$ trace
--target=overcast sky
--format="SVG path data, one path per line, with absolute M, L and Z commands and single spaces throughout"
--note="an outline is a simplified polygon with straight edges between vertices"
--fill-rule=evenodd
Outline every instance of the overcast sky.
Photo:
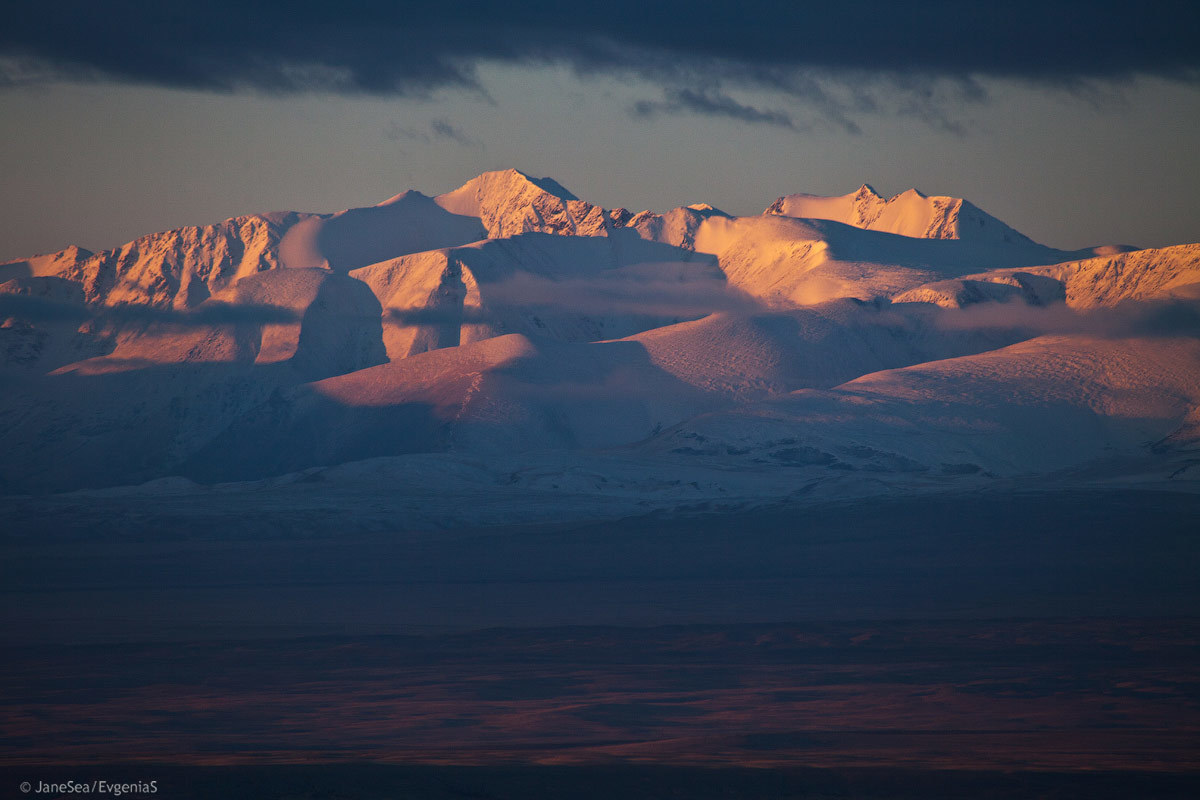
M 1147 246 L 1200 241 L 1200 53 L 1197 3 L 1140 2 L 1135 13 L 1101 3 L 1018 2 L 970 13 L 962 2 L 903 4 L 869 0 L 833 10 L 743 2 L 724 17 L 692 2 L 649 4 L 618 0 L 577 10 L 557 4 L 440 3 L 239 4 L 59 3 L 54 17 L 31 8 L 14 12 L 0 31 L 0 260 L 78 245 L 100 250 L 148 232 L 267 210 L 332 211 L 376 202 L 408 188 L 440 194 L 485 170 L 511 167 L 557 179 L 582 198 L 604 205 L 659 210 L 702 200 L 733 213 L 758 213 L 779 195 L 794 192 L 843 194 L 866 182 L 888 196 L 907 189 L 964 196 L 1041 242 L 1066 248 L 1118 242 Z

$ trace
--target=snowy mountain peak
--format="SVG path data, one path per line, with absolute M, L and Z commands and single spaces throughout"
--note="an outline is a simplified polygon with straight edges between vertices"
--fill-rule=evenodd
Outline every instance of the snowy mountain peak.
M 452 191 L 439 196 L 448 202 L 465 201 L 466 198 L 489 199 L 495 203 L 504 197 L 519 196 L 530 193 L 537 194 L 546 194 L 564 201 L 576 201 L 580 199 L 555 180 L 549 177 L 535 178 L 519 170 L 511 169 L 484 172 Z
M 417 198 L 423 198 L 428 199 L 426 195 L 416 190 L 409 189 L 399 193 L 375 205 L 375 207 L 386 207 L 410 202 Z
M 707 203 L 700 202 L 687 205 L 685 208 L 698 212 L 705 215 L 715 215 L 727 217 L 731 215 Z
M 581 200 L 552 178 L 533 178 L 515 169 L 484 173 L 451 192 L 434 197 L 434 202 L 452 214 L 480 219 L 492 239 L 528 232 L 537 232 L 567 235 L 605 235 L 611 223 L 603 208 Z
M 856 192 L 840 196 L 828 197 L 801 193 L 780 197 L 765 210 L 763 214 L 812 219 L 827 219 L 865 229 L 887 232 L 917 238 L 942 239 L 963 239 L 983 243 L 1032 246 L 1035 242 L 963 198 L 926 195 L 915 187 L 886 200 L 867 184 L 863 184 Z

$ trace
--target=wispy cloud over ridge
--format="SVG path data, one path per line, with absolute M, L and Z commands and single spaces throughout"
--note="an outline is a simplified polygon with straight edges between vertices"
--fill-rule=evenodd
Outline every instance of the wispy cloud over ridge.
M 387 138 L 395 141 L 406 140 L 428 144 L 436 140 L 443 140 L 450 141 L 465 147 L 482 148 L 482 142 L 471 136 L 463 129 L 444 118 L 436 118 L 424 127 L 405 125 L 393 120 L 385 127 L 384 134 Z
M 466 147 L 481 147 L 481 143 L 457 126 L 444 119 L 434 119 L 430 125 L 434 137 L 440 139 L 451 141 Z
M 635 103 L 632 109 L 634 116 L 648 118 L 663 114 L 673 114 L 684 112 L 732 119 L 746 123 L 770 125 L 794 130 L 798 128 L 788 113 L 777 110 L 766 110 L 739 103 L 727 94 L 711 91 L 699 91 L 691 89 L 674 89 L 665 91 L 665 99 L 661 101 L 642 100 Z

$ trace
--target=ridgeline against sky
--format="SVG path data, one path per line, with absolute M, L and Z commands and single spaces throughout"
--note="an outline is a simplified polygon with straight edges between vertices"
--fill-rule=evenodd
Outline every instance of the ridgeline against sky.
M 762 187 L 839 194 L 869 179 L 886 192 L 908 187 L 975 196 L 1036 237 L 1074 248 L 1106 239 L 1161 245 L 1200 238 L 1187 204 L 1200 173 L 1190 142 L 1200 116 L 1200 9 L 1193 3 L 1018 2 L 981 6 L 950 2 L 823 4 L 742 3 L 714 10 L 679 1 L 646 5 L 622 0 L 599 7 L 541 3 L 157 3 L 68 1 L 49 9 L 27 4 L 8 11 L 0 35 L 0 100 L 6 176 L 0 257 L 17 257 L 71 243 L 106 247 L 144 231 L 268 208 L 339 208 L 410 186 L 441 191 L 484 169 L 517 164 L 536 173 L 560 175 L 608 204 L 633 199 L 655 209 L 703 199 L 745 214 L 759 204 Z M 1137 212 L 1106 194 L 1138 197 Z M 688 196 L 716 184 L 720 197 Z

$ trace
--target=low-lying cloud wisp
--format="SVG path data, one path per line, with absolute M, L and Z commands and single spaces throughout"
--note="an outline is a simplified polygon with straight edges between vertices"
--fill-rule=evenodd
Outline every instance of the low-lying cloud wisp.
M 32 322 L 81 322 L 92 321 L 122 323 L 152 323 L 171 326 L 189 327 L 240 324 L 285 324 L 299 321 L 300 316 L 294 309 L 264 304 L 236 304 L 208 301 L 193 309 L 181 310 L 138 304 L 105 305 L 63 302 L 17 294 L 0 294 L 0 318 L 12 317 Z
M 934 324 L 945 330 L 1016 329 L 1038 335 L 1077 334 L 1114 338 L 1133 337 L 1187 337 L 1200 338 L 1200 301 L 1175 300 L 1125 301 L 1114 306 L 1085 309 L 1075 309 L 1061 303 L 1045 306 L 1028 305 L 1020 301 L 980 303 L 961 308 L 940 311 L 934 318 Z

